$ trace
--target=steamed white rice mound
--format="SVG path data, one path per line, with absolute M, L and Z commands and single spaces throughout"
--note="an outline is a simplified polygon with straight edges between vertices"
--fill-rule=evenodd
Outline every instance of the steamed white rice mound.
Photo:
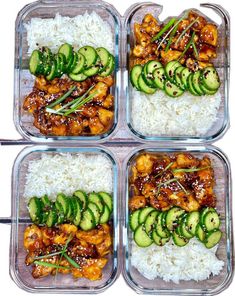
M 66 153 L 68 154 L 55 154 L 57 155 L 42 154 L 41 159 L 30 161 L 28 166 L 28 170 L 26 176 L 26 181 L 24 193 L 24 197 L 28 199 L 34 196 L 40 197 L 46 194 L 54 199 L 59 192 L 69 195 L 73 194 L 77 190 L 82 190 L 86 192 L 90 192 L 95 191 L 95 192 L 104 191 L 110 193 L 113 191 L 113 174 L 111 161 L 103 155 L 98 155 L 72 154 Z
M 221 95 L 219 91 L 214 96 L 193 96 L 187 92 L 186 92 L 181 96 L 177 98 L 172 98 L 166 95 L 165 92 L 158 90 L 155 94 L 149 95 L 138 91 L 132 88 L 132 110 L 131 115 L 133 128 L 140 133 L 147 136 L 155 135 L 157 136 L 161 135 L 178 136 L 199 136 L 207 133 L 217 119 L 218 110 L 221 102 Z
M 188 281 L 191 280 L 200 281 L 208 279 L 212 275 L 218 275 L 224 266 L 224 262 L 220 260 L 216 257 L 217 244 L 214 248 L 208 249 L 195 238 L 192 238 L 186 246 L 182 247 L 178 247 L 171 242 L 169 242 L 162 247 L 160 247 L 154 244 L 146 248 L 142 248 L 137 246 L 133 240 L 132 248 L 131 263 L 146 279 L 153 280 L 158 277 L 162 278 L 165 282 L 173 281 L 175 284 L 182 280 Z
M 47 46 L 55 53 L 62 44 L 67 42 L 73 46 L 75 50 L 83 46 L 88 45 L 95 47 L 104 47 L 112 53 L 114 48 L 112 31 L 109 24 L 100 17 L 97 13 L 93 12 L 90 14 L 86 12 L 84 15 L 79 15 L 72 18 L 56 14 L 55 18 L 41 19 L 43 18 L 32 18 L 25 26 L 27 32 L 28 52 L 30 55 L 33 50 L 43 46 Z

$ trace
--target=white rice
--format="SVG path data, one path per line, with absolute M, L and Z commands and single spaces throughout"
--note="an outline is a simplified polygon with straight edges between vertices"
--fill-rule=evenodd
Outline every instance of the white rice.
M 111 161 L 103 155 L 93 154 L 95 155 L 75 154 L 57 154 L 56 155 L 42 154 L 41 159 L 30 161 L 28 167 L 28 171 L 26 175 L 26 181 L 24 193 L 24 197 L 28 199 L 33 196 L 42 197 L 45 193 L 51 198 L 55 198 L 58 193 L 63 193 L 67 195 L 70 195 L 77 190 L 84 190 L 85 192 L 89 192 L 96 191 L 94 192 L 104 191 L 110 193 L 113 191 L 113 174 Z
M 86 12 L 84 15 L 79 15 L 73 18 L 61 16 L 60 14 L 56 14 L 55 18 L 41 19 L 43 18 L 32 18 L 25 26 L 27 32 L 28 54 L 31 54 L 33 50 L 43 46 L 47 46 L 55 53 L 63 43 L 69 43 L 73 46 L 75 50 L 83 46 L 88 45 L 96 47 L 104 47 L 113 53 L 114 44 L 112 31 L 110 25 L 100 17 L 97 13 L 93 12 L 90 14 Z
M 175 284 L 182 280 L 188 281 L 191 280 L 200 281 L 208 279 L 211 275 L 213 276 L 218 275 L 224 266 L 224 262 L 220 260 L 216 257 L 216 251 L 218 245 L 211 249 L 208 249 L 194 237 L 185 247 L 177 247 L 171 241 L 162 247 L 160 247 L 154 244 L 146 248 L 139 247 L 133 242 L 132 248 L 131 263 L 144 277 L 150 280 L 153 280 L 158 277 L 162 278 L 165 282 L 173 281 Z
M 166 95 L 165 92 L 159 90 L 154 95 L 148 95 L 132 89 L 131 97 L 132 101 L 132 108 L 131 115 L 133 128 L 140 133 L 148 136 L 155 135 L 184 136 L 198 136 L 206 134 L 210 129 L 216 120 L 221 101 L 221 95 L 218 91 L 214 96 L 193 96 L 186 92 L 181 96 L 177 98 L 172 98 Z

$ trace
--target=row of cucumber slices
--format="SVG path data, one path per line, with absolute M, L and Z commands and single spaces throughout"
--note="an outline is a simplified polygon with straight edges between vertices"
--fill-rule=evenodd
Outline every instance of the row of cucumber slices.
M 109 220 L 112 213 L 113 207 L 112 196 L 105 192 L 101 192 L 97 193 L 93 192 L 87 195 L 84 191 L 79 190 L 75 192 L 72 197 L 68 197 L 63 194 L 58 194 L 55 202 L 52 202 L 46 195 L 41 198 L 36 197 L 32 197 L 29 201 L 28 206 L 29 214 L 32 222 L 38 225 L 45 225 L 49 227 L 67 222 L 79 226 L 83 230 L 89 230 L 95 228 L 97 225 L 107 223 Z
M 163 90 L 171 97 L 178 97 L 182 95 L 184 91 L 188 91 L 195 96 L 207 95 L 211 95 L 215 94 L 218 90 L 220 86 L 220 81 L 219 76 L 215 68 L 210 66 L 198 71 L 194 72 L 190 71 L 187 67 L 182 66 L 178 61 L 170 61 L 164 68 L 160 62 L 154 60 L 148 62 L 143 66 L 139 65 L 135 65 L 132 69 L 130 73 L 130 79 L 133 86 L 138 90 L 144 92 L 148 94 L 153 94 L 159 89 Z
M 31 55 L 29 63 L 29 69 L 32 74 L 36 76 L 43 75 L 48 80 L 52 80 L 57 77 L 61 77 L 63 74 L 67 74 L 72 80 L 79 81 L 83 81 L 89 77 L 98 74 L 104 77 L 109 75 L 113 72 L 115 65 L 115 60 L 113 55 L 106 49 L 102 47 L 96 48 L 96 49 L 91 46 L 85 46 L 79 49 L 78 52 L 75 52 L 70 44 L 66 43 L 61 46 L 56 54 L 53 54 L 49 47 L 44 47 L 40 50 L 34 50 Z
M 130 217 L 130 227 L 134 234 L 134 239 L 137 245 L 141 247 L 149 247 L 153 242 L 159 246 L 165 245 L 170 239 L 172 237 L 174 244 L 180 247 L 185 246 L 189 241 L 189 240 L 195 236 L 208 248 L 214 247 L 220 240 L 222 236 L 222 232 L 219 230 L 220 224 L 220 219 L 218 214 L 214 208 L 208 207 L 204 208 L 201 212 L 195 211 L 187 213 L 182 209 L 178 207 L 172 207 L 169 211 L 161 212 L 152 207 L 144 207 L 146 208 L 139 209 L 133 212 Z

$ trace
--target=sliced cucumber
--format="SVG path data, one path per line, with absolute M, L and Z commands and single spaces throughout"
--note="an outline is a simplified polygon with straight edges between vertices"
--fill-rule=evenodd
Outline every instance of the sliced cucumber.
M 199 223 L 196 228 L 196 232 L 194 233 L 196 233 L 196 237 L 202 242 L 204 242 L 204 241 L 206 237 L 206 233 L 203 229 Z
M 111 75 L 115 68 L 115 60 L 114 56 L 110 54 L 109 61 L 109 63 L 107 67 L 102 71 L 101 71 L 99 75 L 103 77 L 105 77 Z
M 188 89 L 188 78 L 191 73 L 192 73 L 188 68 L 184 68 L 181 73 L 181 79 L 184 86 L 185 90 Z
M 164 89 L 165 89 L 166 94 L 170 96 L 171 97 L 175 97 L 173 98 L 178 97 L 182 95 L 185 92 L 176 85 L 169 81 L 165 81 Z
M 82 210 L 83 206 L 79 199 L 75 197 L 73 197 L 75 203 L 76 200 L 76 212 L 74 214 L 73 221 L 74 225 L 78 226 L 80 224 L 82 216 Z
M 80 73 L 76 74 L 70 73 L 69 76 L 72 80 L 76 81 L 81 82 L 87 79 L 89 77 L 85 75 L 86 74 Z
M 205 94 L 203 90 L 202 90 L 200 86 L 201 82 L 200 80 L 201 72 L 199 69 L 198 71 L 196 71 L 193 75 L 193 76 L 192 80 L 193 86 L 195 90 L 199 95 L 203 95 Z
M 139 89 L 147 94 L 154 94 L 156 92 L 157 88 L 152 88 L 148 86 L 145 82 L 143 78 L 143 75 L 140 75 L 138 79 L 138 83 Z
M 178 247 L 182 247 L 186 245 L 189 241 L 187 238 L 180 236 L 175 230 L 172 235 L 173 240 L 175 245 L 180 246 Z
M 101 68 L 100 72 L 103 72 L 101 71 L 105 70 L 109 63 L 110 54 L 104 47 L 100 47 L 96 49 L 96 51 L 100 59 L 101 63 Z
M 42 221 L 42 209 L 43 205 L 40 199 L 36 197 L 32 197 L 29 201 L 28 206 L 29 214 L 31 219 L 33 223 L 38 224 L 40 224 Z
M 170 82 L 174 83 L 174 74 L 176 69 L 181 66 L 180 62 L 176 61 L 170 61 L 170 63 L 169 61 L 165 67 L 165 70 L 167 78 L 171 81 Z
M 185 90 L 185 87 L 183 82 L 182 81 L 181 75 L 182 71 L 186 68 L 182 66 L 178 66 L 180 67 L 176 68 L 174 75 L 175 82 L 178 87 L 183 90 Z
M 186 221 L 183 221 L 180 226 L 180 230 L 181 236 L 182 236 L 188 239 L 192 238 L 193 236 L 189 231 L 189 229 L 187 225 L 186 226 Z
M 77 56 L 77 61 L 76 63 L 71 69 L 72 74 L 77 74 L 81 73 L 84 69 L 86 60 L 84 56 L 80 53 L 78 51 Z
M 139 225 L 139 214 L 141 210 L 142 209 L 139 209 L 135 211 L 130 215 L 130 227 L 132 231 L 135 231 L 136 229 Z
M 55 60 L 57 65 L 56 75 L 55 76 L 60 78 L 64 73 L 63 70 L 64 72 L 64 61 L 61 55 L 57 54 L 54 57 Z
M 55 203 L 55 207 L 57 211 L 57 224 L 61 224 L 65 221 L 65 217 L 63 208 L 61 204 L 61 202 L 60 204 L 57 200 Z
M 89 68 L 83 70 L 83 74 L 89 77 L 92 76 L 96 75 L 99 71 L 100 69 L 100 65 L 98 61 L 98 59 L 96 63 L 96 64 L 92 66 Z M 100 59 L 99 60 L 100 62 Z
M 163 67 L 161 68 L 156 69 L 153 73 L 153 79 L 155 80 L 153 80 L 156 87 L 158 87 L 158 88 L 163 90 L 164 88 L 165 83 L 166 79 L 165 71 Z
M 215 209 L 211 207 L 207 207 L 203 209 L 200 213 L 200 223 L 202 227 L 204 224 L 204 219 L 205 215 L 209 212 L 215 212 Z
M 204 93 L 204 94 L 209 95 L 213 95 L 219 90 L 215 89 L 217 90 L 208 90 L 201 82 L 199 85 L 201 89 Z
M 147 217 L 144 224 L 145 224 L 145 230 L 147 234 L 151 236 L 154 229 L 155 229 L 157 216 L 159 213 L 159 212 L 155 210 L 151 212 L 150 212 Z
M 57 212 L 54 206 L 49 212 L 46 223 L 47 227 L 53 227 L 57 222 Z
M 86 231 L 90 230 L 94 228 L 96 224 L 95 223 L 95 218 L 92 211 L 88 208 L 83 212 L 81 221 L 79 225 L 82 230 Z
M 67 198 L 68 202 L 68 211 L 66 216 L 66 220 L 68 221 L 72 221 L 73 219 L 74 210 L 75 211 L 77 210 L 72 206 L 74 206 L 72 201 L 72 197 L 69 197 Z
M 207 231 L 210 232 L 210 231 L 218 229 L 220 225 L 220 219 L 218 213 L 216 211 L 212 212 L 210 211 L 206 213 L 203 219 L 203 224 Z
M 153 242 L 152 240 L 145 231 L 144 226 L 143 224 L 138 226 L 134 233 L 134 240 L 139 247 L 146 247 L 150 246 Z
M 98 194 L 101 198 L 103 202 L 103 203 L 107 205 L 110 211 L 111 213 L 113 209 L 113 203 L 112 196 L 109 194 L 105 192 L 99 192 Z
M 48 81 L 53 80 L 56 76 L 58 72 L 57 71 L 57 64 L 56 60 L 53 60 L 52 63 L 51 71 L 50 72 L 46 77 L 46 78 Z
M 195 74 L 191 73 L 188 77 L 188 88 L 189 92 L 195 96 L 198 96 L 199 95 L 194 88 L 193 83 L 193 75 Z
M 221 239 L 222 235 L 222 232 L 219 230 L 214 230 L 216 231 L 212 231 L 207 234 L 205 240 L 204 239 L 204 243 L 206 247 L 207 248 L 211 248 L 215 246 L 217 244 L 218 244 Z
M 153 231 L 152 236 L 152 238 L 155 244 L 159 246 L 164 246 L 168 241 L 169 243 L 170 237 L 166 238 L 163 238 L 158 235 L 156 231 Z
M 66 217 L 69 211 L 69 206 L 70 208 L 68 199 L 64 194 L 60 193 L 62 194 L 58 194 L 57 197 L 56 202 L 61 204 L 63 209 L 64 214 Z
M 46 76 L 50 73 L 51 69 L 51 65 L 53 60 L 53 55 L 51 51 L 48 47 L 42 47 L 43 63 L 43 75 Z
M 80 201 L 82 205 L 82 210 L 85 210 L 87 208 L 88 202 L 88 198 L 85 192 L 80 190 L 76 190 L 78 191 L 74 192 L 74 194 Z
M 192 211 L 194 212 L 190 212 L 187 216 L 186 220 L 186 224 L 188 228 L 188 231 L 193 235 L 195 235 L 196 231 L 196 228 L 199 222 L 200 216 L 199 212 L 197 211 Z
M 186 211 L 178 207 L 172 207 L 168 212 L 166 218 L 166 226 L 168 230 L 173 231 L 178 225 L 178 220 L 182 214 L 183 215 L 185 212 Z
M 104 210 L 100 218 L 100 224 L 103 224 L 108 222 L 109 221 L 111 212 L 110 212 L 109 208 L 105 203 L 104 206 Z
M 67 65 L 71 60 L 73 56 L 73 49 L 71 45 L 67 43 L 66 43 L 62 45 L 61 45 L 58 51 L 58 53 L 61 53 L 65 56 L 66 60 Z
M 153 72 L 157 69 L 162 68 L 162 64 L 161 63 L 157 61 L 152 60 L 148 62 L 147 62 L 144 67 L 142 72 L 143 78 L 145 82 L 149 87 L 156 88 L 156 86 L 154 82 Z
M 42 53 L 38 50 L 34 50 L 31 55 L 29 63 L 29 67 L 30 73 L 36 76 L 43 74 L 44 70 L 43 63 L 43 57 Z
M 49 198 L 48 199 L 48 195 L 44 195 L 41 199 L 42 205 L 43 203 L 43 208 L 46 208 L 51 207 L 52 204 Z
M 217 90 L 220 86 L 220 81 L 219 76 L 215 68 L 213 67 L 207 67 L 202 70 L 201 77 L 202 82 L 206 88 L 213 91 L 213 90 Z
M 140 90 L 138 83 L 138 79 L 141 74 L 142 70 L 142 66 L 140 65 L 136 65 L 131 69 L 130 76 L 130 80 L 132 84 L 132 86 L 136 88 L 138 90 Z
M 98 194 L 94 193 L 90 193 L 88 196 L 89 203 L 90 202 L 92 202 L 96 204 L 101 214 L 103 213 L 104 207 L 102 200 L 102 199 Z
M 74 72 L 73 71 L 76 66 L 78 62 L 78 53 L 74 52 L 73 53 L 73 58 L 71 62 L 70 61 L 70 66 L 68 63 L 67 68 L 68 66 L 67 70 L 67 74 L 68 73 Z
M 157 235 L 163 238 L 167 238 L 170 237 L 170 233 L 169 230 L 165 227 L 164 227 L 162 223 L 163 223 L 163 214 L 165 213 L 161 212 L 157 217 L 156 229 Z
M 91 66 L 95 65 L 96 61 L 98 56 L 96 51 L 93 47 L 89 46 L 85 46 L 81 48 L 80 48 L 78 52 L 82 54 L 85 57 L 86 61 L 86 69 L 91 67 Z
M 146 208 L 142 208 L 140 211 L 139 216 L 139 224 L 143 224 L 144 223 L 146 219 L 149 214 L 150 213 L 155 210 L 154 208 L 150 207 L 144 207 Z
M 99 225 L 100 219 L 101 214 L 97 205 L 98 204 L 92 203 L 94 202 L 89 202 L 88 205 L 88 210 L 89 208 L 92 212 L 94 216 L 95 220 L 95 224 L 97 227 L 98 223 Z

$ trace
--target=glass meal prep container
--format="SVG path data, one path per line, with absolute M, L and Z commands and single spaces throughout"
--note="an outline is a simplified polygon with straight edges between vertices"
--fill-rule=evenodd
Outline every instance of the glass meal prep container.
M 134 136 L 140 141 L 160 141 L 197 142 L 214 141 L 222 136 L 226 131 L 229 125 L 228 103 L 229 95 L 228 89 L 229 87 L 229 75 L 230 53 L 229 36 L 230 32 L 229 17 L 226 11 L 220 5 L 204 3 L 197 8 L 197 4 L 192 10 L 205 18 L 209 23 L 212 22 L 218 25 L 218 35 L 219 45 L 217 49 L 217 58 L 213 59 L 213 63 L 219 74 L 221 83 L 220 90 L 221 101 L 216 118 L 213 124 L 206 133 L 199 134 L 199 130 L 196 134 L 195 130 L 189 134 L 185 131 L 174 131 L 173 122 L 168 125 L 164 120 L 164 115 L 159 115 L 163 119 L 157 123 L 153 122 L 152 125 L 159 126 L 158 130 L 162 130 L 162 134 L 151 130 L 147 131 L 152 126 L 143 122 L 141 126 L 138 122 L 138 118 L 135 118 L 137 112 L 142 113 L 139 109 L 143 107 L 137 107 L 141 99 L 138 94 L 144 94 L 140 91 L 137 92 L 132 86 L 130 79 L 130 72 L 133 66 L 130 65 L 133 61 L 132 51 L 136 43 L 136 38 L 134 32 L 134 23 L 140 24 L 146 14 L 151 14 L 158 20 L 162 21 L 161 16 L 162 12 L 167 13 L 164 7 L 151 2 L 133 4 L 125 13 L 124 27 L 125 41 L 123 47 L 123 54 L 126 68 L 124 89 L 126 98 L 126 112 L 127 126 Z M 168 113 L 172 111 L 172 115 L 177 117 L 180 113 L 184 114 L 182 108 L 178 111 L 179 106 L 173 106 L 169 105 L 163 112 Z M 180 15 L 176 15 L 178 20 L 191 10 L 183 3 L 179 6 L 182 7 Z M 151 95 L 146 95 L 151 105 L 151 109 L 157 108 L 151 101 Z M 173 16 L 169 16 L 164 20 L 164 25 L 168 23 Z M 181 97 L 172 98 L 168 96 L 169 101 L 180 99 Z M 180 124 L 180 119 L 176 118 L 175 125 Z M 149 105 L 145 112 L 151 112 Z M 165 128 L 160 128 L 161 123 Z M 167 104 L 166 100 L 161 104 Z M 160 91 L 157 89 L 156 94 Z M 167 132 L 165 135 L 163 130 Z M 153 114 L 149 115 L 153 117 Z
M 15 283 L 21 288 L 29 292 L 43 292 L 66 293 L 95 293 L 103 291 L 113 284 L 119 274 L 119 225 L 118 220 L 119 210 L 118 175 L 118 164 L 112 153 L 103 147 L 96 148 L 88 147 L 84 148 L 70 147 L 57 147 L 36 146 L 23 149 L 16 158 L 12 172 L 12 184 L 14 184 L 12 190 L 12 215 L 10 219 L 12 223 L 10 253 L 10 274 Z M 34 279 L 31 273 L 31 267 L 25 265 L 26 251 L 24 247 L 24 231 L 28 225 L 31 225 L 32 223 L 29 217 L 27 205 L 28 201 L 24 196 L 24 189 L 29 162 L 40 159 L 44 154 L 54 156 L 61 153 L 75 155 L 79 153 L 88 156 L 94 156 L 103 155 L 110 163 L 112 168 L 113 194 L 113 213 L 111 218 L 112 230 L 112 248 L 111 252 L 108 256 L 108 262 L 102 271 L 102 277 L 100 280 L 92 281 L 84 278 L 76 279 L 70 274 L 66 275 L 62 274 L 55 276 L 50 276 Z
M 130 287 L 138 293 L 158 295 L 213 295 L 218 294 L 224 290 L 232 280 L 234 267 L 233 256 L 233 248 L 232 221 L 231 186 L 230 165 L 225 155 L 219 149 L 210 146 L 206 147 L 192 147 L 192 146 L 172 148 L 168 147 L 155 147 L 149 146 L 134 149 L 126 159 L 124 166 L 126 170 L 125 183 L 125 198 L 123 210 L 124 219 L 123 240 L 123 246 L 124 250 L 123 255 L 123 276 Z M 133 233 L 131 230 L 129 224 L 130 215 L 128 203 L 130 196 L 130 178 L 132 174 L 131 168 L 138 156 L 146 153 L 156 155 L 170 155 L 180 152 L 186 152 L 191 154 L 196 157 L 208 156 L 212 161 L 212 166 L 214 170 L 216 185 L 215 183 L 214 191 L 217 199 L 216 208 L 220 216 L 221 222 L 221 229 L 223 235 L 216 253 L 218 258 L 224 261 L 224 266 L 221 272 L 216 276 L 211 276 L 207 280 L 199 281 L 181 281 L 177 284 L 171 281 L 167 283 L 158 277 L 153 280 L 148 280 L 131 264 L 132 252 Z
M 110 4 L 100 1 L 88 1 L 84 0 L 80 1 L 66 1 L 40 0 L 27 5 L 20 11 L 16 20 L 15 42 L 16 46 L 15 51 L 15 80 L 14 103 L 14 121 L 16 129 L 22 136 L 22 137 L 31 141 L 42 142 L 46 141 L 50 142 L 58 140 L 59 141 L 71 140 L 88 141 L 98 141 L 107 140 L 116 128 L 118 119 L 118 106 L 120 87 L 120 53 L 120 41 L 119 37 L 121 28 L 120 25 L 120 16 L 116 9 Z M 40 18 L 44 19 L 53 18 L 58 14 L 72 18 L 76 16 L 85 14 L 86 12 L 89 14 L 94 12 L 110 25 L 112 34 L 113 44 L 112 53 L 115 58 L 115 68 L 113 73 L 114 81 L 114 85 L 110 88 L 110 92 L 114 97 L 114 106 L 113 108 L 114 116 L 112 125 L 105 131 L 99 134 L 74 136 L 57 136 L 43 135 L 33 124 L 34 119 L 32 115 L 22 109 L 24 99 L 32 90 L 35 81 L 35 77 L 31 75 L 28 68 L 30 55 L 28 53 L 27 31 L 24 24 L 28 24 L 33 18 Z

